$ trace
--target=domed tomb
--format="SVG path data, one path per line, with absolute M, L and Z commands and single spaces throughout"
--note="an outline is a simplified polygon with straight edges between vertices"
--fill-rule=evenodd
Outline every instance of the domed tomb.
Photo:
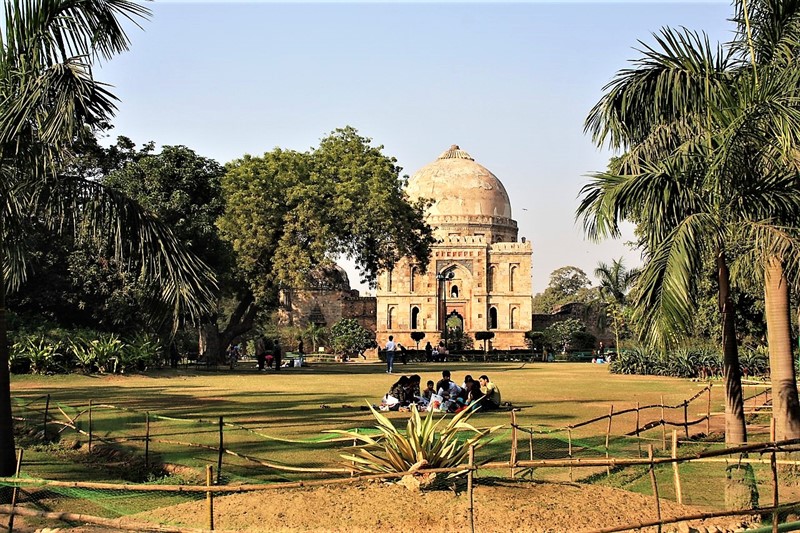
M 509 197 L 501 181 L 489 170 L 475 161 L 469 154 L 456 145 L 452 145 L 433 162 L 423 167 L 409 179 L 406 190 L 411 200 L 423 198 L 434 202 L 426 211 L 426 220 L 436 231 L 439 237 L 482 235 L 490 242 L 516 241 L 518 224 L 513 220 Z

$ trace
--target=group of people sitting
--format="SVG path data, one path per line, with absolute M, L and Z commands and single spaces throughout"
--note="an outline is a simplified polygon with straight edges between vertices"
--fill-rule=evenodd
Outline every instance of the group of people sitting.
M 450 370 L 443 370 L 441 379 L 435 385 L 433 380 L 428 381 L 424 390 L 420 389 L 421 379 L 420 375 L 402 376 L 391 386 L 389 391 L 384 397 L 380 406 L 380 410 L 408 410 L 412 404 L 417 406 L 420 411 L 435 411 L 456 413 L 466 409 L 478 409 L 485 410 L 498 409 L 502 406 L 500 389 L 488 379 L 488 375 L 481 375 L 476 382 L 471 375 L 466 375 L 463 382 L 460 386 L 452 381 Z

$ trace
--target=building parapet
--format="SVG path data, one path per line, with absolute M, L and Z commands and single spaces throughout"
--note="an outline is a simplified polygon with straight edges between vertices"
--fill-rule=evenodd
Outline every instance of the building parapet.
M 490 252 L 517 252 L 532 253 L 532 246 L 530 242 L 524 240 L 521 242 L 498 242 L 490 245 Z
M 513 228 L 517 228 L 517 222 L 512 219 L 504 217 L 487 215 L 432 215 L 427 218 L 427 222 L 432 226 L 440 224 L 483 224 L 508 227 Z

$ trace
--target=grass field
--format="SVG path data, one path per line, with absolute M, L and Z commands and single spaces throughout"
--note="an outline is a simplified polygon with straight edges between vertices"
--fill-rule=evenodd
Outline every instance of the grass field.
M 144 412 L 150 412 L 153 462 L 185 466 L 201 475 L 206 464 L 217 465 L 215 451 L 169 443 L 163 441 L 191 442 L 212 447 L 218 445 L 218 417 L 244 428 L 226 426 L 224 447 L 277 464 L 314 467 L 344 465 L 339 455 L 348 444 L 330 442 L 329 429 L 372 428 L 374 417 L 360 406 L 377 403 L 400 374 L 421 374 L 423 382 L 440 378 L 442 368 L 449 368 L 459 384 L 465 375 L 487 374 L 501 388 L 503 399 L 518 408 L 517 424 L 542 431 L 533 440 L 536 458 L 563 457 L 567 455 L 567 432 L 546 432 L 608 413 L 613 404 L 615 411 L 662 402 L 675 405 L 699 392 L 707 383 L 672 378 L 612 375 L 607 366 L 582 363 L 441 363 L 398 365 L 396 374 L 389 377 L 379 363 L 318 363 L 307 367 L 260 373 L 249 363 L 234 370 L 164 370 L 145 375 L 100 375 L 14 376 L 11 383 L 16 415 L 28 418 L 28 425 L 36 427 L 41 419 L 44 395 L 51 395 L 51 420 L 74 418 L 90 403 L 112 405 L 118 409 L 94 407 L 94 435 L 109 437 L 141 437 L 145 431 Z M 128 463 L 114 469 L 85 460 L 85 453 L 65 451 L 63 447 L 34 446 L 26 451 L 25 472 L 30 476 L 60 479 L 113 482 L 125 478 Z M 223 471 L 225 482 L 259 482 L 308 478 L 308 474 L 274 471 L 226 454 Z M 479 459 L 508 460 L 511 445 L 510 412 L 487 412 L 474 415 L 475 426 L 505 425 L 481 452 Z M 709 488 L 692 489 L 689 502 L 718 505 L 718 483 L 724 479 L 724 465 L 698 465 L 684 467 L 685 474 L 700 481 L 714 479 Z M 575 470 L 575 479 L 586 479 L 594 473 L 594 481 L 644 493 L 650 491 L 648 479 L 641 468 L 604 476 L 605 469 Z M 603 457 L 606 420 L 571 432 L 575 457 Z M 620 435 L 635 429 L 635 415 L 627 415 L 612 422 L 611 456 L 635 455 L 638 443 Z M 568 469 L 537 469 L 536 479 L 569 480 Z M 717 382 L 712 388 L 711 412 L 723 411 L 723 385 Z M 689 420 L 699 419 L 706 414 L 706 396 L 689 405 Z M 661 453 L 661 429 L 651 430 L 642 444 L 653 443 Z M 665 491 L 671 491 L 671 470 L 662 467 L 658 474 Z M 520 434 L 520 459 L 528 458 L 527 434 Z M 667 420 L 683 421 L 683 409 L 665 412 Z M 140 455 L 144 445 L 137 441 L 120 444 Z M 66 429 L 61 439 L 77 439 L 85 445 L 86 438 Z M 641 424 L 662 416 L 656 408 L 641 418 Z M 388 413 L 390 418 L 404 425 L 407 413 Z M 79 427 L 88 429 L 86 412 L 77 419 Z M 691 427 L 694 433 L 706 430 L 704 423 Z M 745 392 L 748 397 L 762 388 Z M 59 427 L 51 423 L 50 433 Z M 764 481 L 765 495 L 770 486 Z

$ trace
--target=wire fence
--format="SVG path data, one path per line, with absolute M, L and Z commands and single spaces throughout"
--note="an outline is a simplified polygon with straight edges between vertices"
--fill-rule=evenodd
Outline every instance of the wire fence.
M 363 476 L 338 458 L 353 444 L 352 440 L 327 435 L 302 438 L 276 437 L 258 426 L 226 422 L 222 416 L 215 420 L 170 417 L 91 401 L 81 406 L 64 405 L 44 396 L 17 402 L 14 416 L 31 432 L 50 440 L 81 437 L 88 453 L 92 454 L 124 449 L 121 467 L 136 483 L 113 484 L 60 479 L 49 478 L 47 469 L 35 463 L 26 464 L 20 451 L 20 471 L 17 477 L 0 479 L 0 485 L 15 489 L 14 504 L 0 507 L 0 514 L 28 516 L 43 523 L 64 520 L 139 531 L 184 531 L 213 529 L 213 495 L 359 482 L 371 478 L 390 478 L 404 475 Z M 461 472 L 471 478 L 470 486 L 485 479 L 500 477 L 542 481 L 576 481 L 626 489 L 653 497 L 653 524 L 668 522 L 661 516 L 659 502 L 667 499 L 679 503 L 715 509 L 720 513 L 754 514 L 777 513 L 796 508 L 800 497 L 796 459 L 800 441 L 767 442 L 732 449 L 708 438 L 712 427 L 711 386 L 675 405 L 655 404 L 616 409 L 612 404 L 607 415 L 558 428 L 517 424 L 515 409 L 493 443 L 479 451 L 480 457 L 446 472 Z M 193 524 L 145 523 L 133 516 L 157 508 L 195 503 L 204 499 L 209 509 L 207 518 Z M 763 391 L 746 398 L 747 411 L 758 418 L 769 412 L 770 392 Z M 308 459 L 302 465 L 292 464 L 288 457 L 296 456 L 299 448 Z M 170 477 L 153 476 L 153 472 L 172 472 Z M 611 526 L 597 531 L 618 531 L 621 526 Z M 629 529 L 641 527 L 641 523 L 624 525 Z

